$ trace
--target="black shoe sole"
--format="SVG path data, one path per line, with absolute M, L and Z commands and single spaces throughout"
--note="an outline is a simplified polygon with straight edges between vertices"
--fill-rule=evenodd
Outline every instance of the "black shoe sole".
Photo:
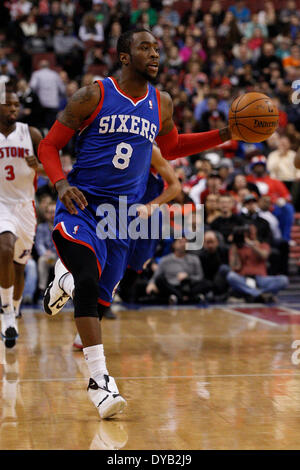
M 5 331 L 6 335 L 4 336 L 3 334 L 1 335 L 5 344 L 6 348 L 12 348 L 14 347 L 16 343 L 16 339 L 18 338 L 18 333 L 17 335 L 16 330 L 14 327 L 10 327 Z

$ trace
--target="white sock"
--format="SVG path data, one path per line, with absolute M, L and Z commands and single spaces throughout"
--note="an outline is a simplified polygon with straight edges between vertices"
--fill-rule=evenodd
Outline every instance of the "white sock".
M 96 345 L 84 348 L 83 349 L 84 356 L 90 373 L 90 377 L 94 379 L 98 384 L 98 380 L 101 380 L 104 374 L 109 375 L 106 366 L 106 362 L 104 353 L 103 344 Z
M 22 301 L 22 297 L 18 300 L 13 300 L 13 304 L 15 313 L 17 315 L 19 314 L 20 306 Z
M 73 292 L 75 287 L 74 283 L 74 279 L 71 273 L 69 273 L 65 275 L 61 281 L 60 286 L 72 299 L 73 297 Z
M 12 286 L 10 287 L 5 289 L 5 288 L 0 287 L 0 294 L 2 306 L 4 313 L 12 313 L 14 310 L 13 300 L 13 296 L 14 286 Z

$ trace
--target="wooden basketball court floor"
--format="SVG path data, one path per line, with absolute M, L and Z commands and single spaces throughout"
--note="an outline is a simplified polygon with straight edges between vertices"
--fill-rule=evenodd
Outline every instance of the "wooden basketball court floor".
M 300 449 L 300 364 L 292 364 L 293 342 L 300 339 L 300 310 L 287 308 L 221 306 L 214 308 L 146 308 L 118 312 L 118 320 L 103 320 L 105 350 L 110 373 L 116 378 L 121 393 L 127 399 L 128 405 L 124 414 L 115 419 L 100 421 L 97 411 L 89 400 L 86 391 L 88 375 L 82 352 L 73 352 L 72 345 L 75 329 L 71 311 L 64 311 L 54 319 L 37 310 L 25 310 L 19 322 L 20 338 L 15 349 L 5 351 L 4 357 L 6 364 L 0 365 L 0 449 L 124 449 L 128 450 L 159 449 L 179 450 L 190 449 Z

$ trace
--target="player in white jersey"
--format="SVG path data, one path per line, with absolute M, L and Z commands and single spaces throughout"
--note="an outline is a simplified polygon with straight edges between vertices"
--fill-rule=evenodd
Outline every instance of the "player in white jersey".
M 30 255 L 34 239 L 36 227 L 36 218 L 34 202 L 35 186 L 39 164 L 34 154 L 36 151 L 42 136 L 37 129 L 17 121 L 19 109 L 19 101 L 17 95 L 11 91 L 6 91 L 6 104 L 0 104 L 0 294 L 2 306 L 1 325 L 1 335 L 7 348 L 15 345 L 18 334 L 17 322 L 15 318 L 20 306 L 24 285 L 24 271 L 26 263 Z

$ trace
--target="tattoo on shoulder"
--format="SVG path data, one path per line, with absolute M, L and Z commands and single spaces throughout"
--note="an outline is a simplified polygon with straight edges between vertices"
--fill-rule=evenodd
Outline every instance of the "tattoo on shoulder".
M 83 104 L 88 102 L 93 98 L 95 94 L 95 90 L 93 86 L 94 85 L 89 85 L 78 90 L 72 97 L 72 102 L 78 102 L 79 104 Z
M 80 127 L 81 123 L 93 112 L 96 107 L 100 95 L 96 93 L 96 89 L 93 85 L 89 85 L 89 86 L 82 88 L 76 92 L 68 103 L 66 107 L 59 116 L 59 120 L 64 124 L 76 130 Z

